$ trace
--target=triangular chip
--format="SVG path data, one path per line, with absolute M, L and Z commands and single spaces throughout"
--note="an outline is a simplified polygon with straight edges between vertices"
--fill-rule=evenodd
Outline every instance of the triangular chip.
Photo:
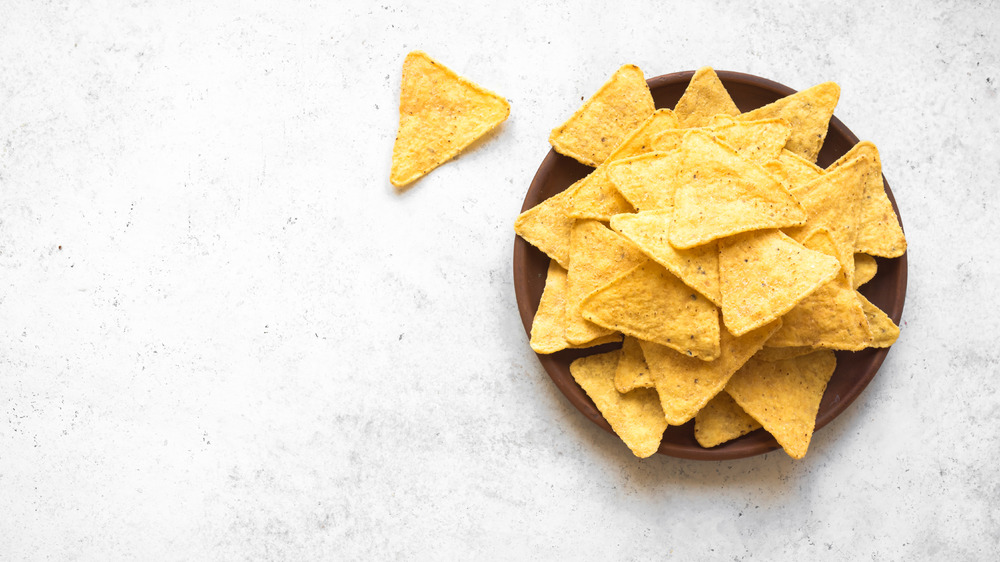
M 729 379 L 764 343 L 780 326 L 780 319 L 772 323 L 739 337 L 732 336 L 726 329 L 721 330 L 721 354 L 715 361 L 704 361 L 684 355 L 670 348 L 649 342 L 639 341 L 655 384 L 667 422 L 671 425 L 682 425 L 691 419 L 710 400 L 724 388 Z
M 570 266 L 568 270 L 568 285 L 566 309 L 566 340 L 572 344 L 584 344 L 598 337 L 610 334 L 614 332 L 585 320 L 580 309 L 582 302 L 589 294 L 608 283 L 622 273 L 631 269 L 647 259 L 633 244 L 596 220 L 578 220 L 571 232 L 570 255 Z
M 710 361 L 719 356 L 719 338 L 718 309 L 708 300 L 654 261 L 649 260 L 618 277 L 586 298 L 581 307 L 584 318 L 607 329 L 672 348 L 687 355 Z
M 703 67 L 696 71 L 674 109 L 682 128 L 701 127 L 709 124 L 712 116 L 719 114 L 738 115 L 740 111 L 728 93 L 715 71 L 710 67 Z
M 873 338 L 870 347 L 883 348 L 889 347 L 898 339 L 899 333 L 899 328 L 887 314 L 869 301 L 862 295 L 858 292 L 858 297 L 865 312 Z
M 841 268 L 840 262 L 834 257 L 808 249 L 775 229 L 746 233 L 720 241 L 719 269 L 723 322 L 733 335 L 741 335 L 784 315 L 807 296 L 835 277 Z
M 872 339 L 864 311 L 846 271 L 841 266 L 836 277 L 805 298 L 782 317 L 783 323 L 781 328 L 766 344 L 771 347 L 792 347 L 809 346 L 819 348 L 856 351 L 866 348 Z M 828 232 L 823 228 L 812 234 L 802 243 L 806 248 L 832 256 L 837 258 L 837 250 Z
M 810 347 L 767 347 L 768 343 L 766 342 L 764 347 L 755 354 L 753 358 L 763 361 L 767 361 L 771 362 L 784 360 L 809 354 L 818 351 L 814 348 Z
M 573 218 L 591 218 L 605 221 L 614 215 L 633 211 L 632 205 L 619 193 L 607 174 L 607 167 L 613 161 L 652 152 L 652 138 L 663 130 L 677 127 L 677 120 L 672 111 L 668 109 L 659 109 L 632 132 L 596 170 L 583 179 L 578 191 L 573 200 L 573 208 L 570 214 Z
M 759 423 L 745 412 L 726 392 L 720 392 L 701 409 L 695 417 L 695 425 L 694 430 L 695 438 L 702 447 L 711 448 L 746 434 L 761 427 Z
M 752 121 L 730 121 L 714 118 L 713 125 L 708 129 L 711 133 L 736 150 L 738 154 L 758 164 L 764 164 L 779 157 L 791 133 L 791 128 L 786 120 L 777 118 Z
M 771 118 L 782 118 L 787 120 L 792 127 L 791 136 L 784 147 L 811 162 L 815 162 L 826 136 L 830 119 L 839 100 L 840 88 L 835 82 L 826 82 L 785 97 L 767 105 L 740 115 L 739 120 L 750 121 Z
M 676 175 L 680 168 L 681 156 L 679 150 L 670 153 L 654 152 L 611 162 L 607 169 L 608 177 L 620 193 L 637 209 L 641 211 L 670 208 L 673 202 L 674 192 L 677 186 Z
M 474 141 L 507 119 L 510 109 L 505 99 L 459 76 L 420 50 L 408 54 L 403 65 L 400 100 L 400 116 L 398 132 L 394 143 L 390 181 L 396 187 L 404 187 L 455 156 Z
M 759 422 L 778 442 L 790 457 L 800 459 L 806 454 L 814 429 L 819 406 L 828 382 L 836 367 L 836 359 L 833 351 L 825 350 L 787 360 L 775 362 L 765 362 L 752 359 L 731 378 L 725 392 L 732 396 L 742 409 Z
M 811 162 L 786 149 L 782 149 L 776 160 L 764 164 L 765 169 L 784 183 L 791 192 L 795 195 L 795 189 L 814 180 L 823 174 L 824 170 Z
M 859 216 L 859 201 L 872 171 L 871 162 L 869 156 L 860 156 L 846 164 L 793 191 L 810 216 L 804 226 L 784 229 L 786 233 L 797 241 L 803 241 L 814 232 L 823 228 L 828 230 L 841 256 L 850 256 L 855 246 Z M 853 277 L 853 260 L 847 260 L 845 264 L 849 277 Z
M 877 262 L 872 256 L 861 253 L 854 253 L 854 268 L 853 287 L 856 289 L 868 282 L 874 277 L 877 272 Z
M 827 171 L 832 171 L 848 163 L 857 156 L 866 155 L 871 158 L 873 169 L 860 202 L 861 209 L 855 251 L 876 256 L 891 258 L 901 256 L 906 250 L 906 241 L 897 216 L 885 191 L 879 154 L 874 144 L 868 141 L 864 141 L 857 144 L 847 153 L 829 167 Z
M 685 137 L 682 149 L 683 161 L 677 180 L 678 185 L 674 194 L 674 213 L 669 238 L 672 246 L 683 249 L 701 245 L 716 239 L 746 231 L 800 225 L 806 222 L 806 214 L 800 205 L 782 184 L 762 168 L 741 157 L 730 147 L 722 143 L 704 131 L 692 130 Z
M 677 250 L 669 244 L 668 239 L 672 210 L 645 211 L 634 214 L 621 214 L 611 218 L 611 227 L 636 245 L 642 252 L 677 276 L 688 286 L 694 288 L 716 305 L 721 305 L 721 294 L 719 289 L 718 266 L 718 247 L 716 241 L 688 250 Z
M 622 344 L 621 355 L 615 371 L 615 387 L 622 394 L 638 388 L 653 388 L 654 384 L 640 346 L 638 340 L 630 336 L 625 336 Z
M 551 259 L 544 289 L 532 324 L 530 342 L 532 349 L 541 354 L 550 354 L 568 348 L 589 347 L 619 341 L 619 337 L 615 335 L 601 337 L 579 346 L 569 344 L 565 338 L 565 314 L 567 271 L 554 260 Z
M 655 391 L 650 389 L 640 388 L 624 394 L 618 392 L 614 385 L 615 369 L 621 352 L 617 350 L 613 352 L 579 358 L 570 364 L 570 372 L 617 434 L 638 458 L 647 458 L 657 451 L 667 425 Z
M 557 152 L 574 158 L 584 164 L 595 167 L 602 163 L 624 139 L 633 130 L 651 115 L 656 108 L 641 69 L 634 65 L 624 65 L 615 72 L 613 76 L 564 123 L 552 131 L 549 142 Z
M 569 267 L 570 251 L 570 233 L 576 221 L 569 214 L 573 198 L 580 184 L 579 180 L 563 191 L 547 199 L 518 216 L 515 222 L 515 232 L 530 244 L 536 247 L 565 268 Z

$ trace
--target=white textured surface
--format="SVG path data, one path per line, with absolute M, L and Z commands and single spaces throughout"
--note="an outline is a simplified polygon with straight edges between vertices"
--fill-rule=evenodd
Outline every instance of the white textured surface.
M 994 2 L 912 2 L 905 8 L 827 2 L 810 9 L 773 2 L 638 4 L 634 15 L 620 12 L 623 4 L 536 2 L 519 9 L 462 1 L 403 7 L 364 3 L 172 3 L 1 2 L 0 14 L 0 559 L 595 558 L 757 559 L 989 559 L 1000 549 L 1000 359 L 996 280 L 1000 163 L 1000 7 Z M 795 462 L 780 452 L 737 462 L 700 463 L 659 456 L 642 462 L 573 409 L 550 382 L 529 348 L 517 315 L 511 279 L 512 223 L 553 127 L 625 62 L 637 63 L 649 76 L 707 65 L 763 75 L 797 88 L 832 79 L 844 88 L 836 116 L 879 147 L 908 231 L 910 280 L 901 338 L 869 389 L 843 416 L 816 435 L 806 460 Z M 416 47 L 512 101 L 512 115 L 500 133 L 398 195 L 387 182 L 402 58 Z

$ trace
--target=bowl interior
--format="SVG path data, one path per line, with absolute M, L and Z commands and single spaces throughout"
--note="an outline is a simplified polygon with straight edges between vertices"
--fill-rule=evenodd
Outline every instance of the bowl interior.
M 816 424 L 817 431 L 846 409 L 874 377 L 889 349 L 867 349 L 859 352 L 837 352 L 837 367 L 828 385 L 820 406 Z M 778 445 L 768 432 L 759 430 L 711 449 L 702 448 L 694 439 L 693 420 L 685 425 L 668 427 L 658 453 L 684 458 L 704 460 L 721 460 L 748 457 L 776 449 Z M 515 235 L 513 270 L 517 302 L 524 327 L 530 338 L 530 328 L 544 287 L 549 257 Z M 550 355 L 538 355 L 540 361 L 557 387 L 580 412 L 610 433 L 611 428 L 586 394 L 574 381 L 569 371 L 569 364 L 578 357 L 615 350 L 621 344 L 609 344 L 581 350 L 566 350 Z M 876 276 L 860 290 L 871 302 L 883 310 L 898 324 L 902 315 L 906 286 L 907 260 L 905 255 L 895 259 L 876 258 L 878 269 Z M 563 190 L 590 172 L 591 168 L 550 150 L 537 171 L 525 197 L 522 212 Z M 763 78 L 737 72 L 716 71 L 740 111 L 749 111 L 795 92 L 791 88 Z M 657 108 L 674 108 L 694 72 L 688 71 L 654 77 L 647 80 Z M 834 116 L 817 162 L 822 167 L 828 166 L 857 143 L 859 139 Z M 885 181 L 886 192 L 898 216 L 899 212 L 889 184 Z

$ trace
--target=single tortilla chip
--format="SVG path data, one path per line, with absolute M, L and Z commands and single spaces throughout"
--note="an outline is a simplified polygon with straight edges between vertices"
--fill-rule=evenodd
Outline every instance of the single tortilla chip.
M 687 285 L 693 288 L 717 306 L 721 306 L 721 295 L 719 287 L 718 264 L 718 246 L 715 241 L 689 250 L 678 250 L 669 245 L 668 238 L 672 214 L 670 208 L 631 214 L 623 214 L 613 217 L 610 222 L 611 228 L 631 241 L 644 253 L 678 277 Z
M 676 175 L 680 168 L 681 158 L 680 151 L 668 152 L 654 152 L 615 161 L 609 164 L 607 171 L 608 177 L 615 187 L 633 207 L 641 211 L 671 208 L 677 184 Z
M 652 260 L 647 261 L 624 273 L 586 298 L 581 307 L 584 318 L 607 329 L 672 348 L 682 353 L 708 361 L 714 360 L 720 353 L 718 311 L 713 303 L 683 283 L 680 279 Z
M 702 67 L 695 72 L 685 91 L 676 105 L 674 111 L 678 118 L 682 128 L 701 127 L 709 124 L 713 116 L 718 114 L 739 115 L 740 111 L 728 93 L 715 71 L 710 67 Z
M 621 355 L 615 371 L 615 386 L 618 391 L 623 394 L 638 388 L 654 388 L 654 384 L 637 338 L 625 336 L 621 350 Z
M 811 162 L 786 149 L 782 149 L 777 158 L 773 161 L 764 164 L 765 169 L 784 183 L 789 190 L 794 194 L 796 189 L 814 180 L 823 174 L 824 170 Z
M 784 147 L 811 162 L 815 162 L 825 139 L 830 119 L 839 100 L 840 88 L 835 82 L 826 82 L 785 97 L 767 105 L 740 115 L 739 120 L 750 121 L 771 118 L 782 118 L 787 120 L 791 126 L 791 136 Z
M 615 233 L 598 221 L 590 220 L 578 220 L 571 232 L 570 255 L 566 309 L 566 338 L 569 343 L 577 345 L 584 344 L 598 337 L 608 335 L 615 332 L 587 321 L 582 315 L 581 305 L 586 297 L 623 273 L 648 259 L 631 242 Z
M 682 425 L 688 421 L 725 387 L 730 378 L 764 343 L 781 325 L 780 319 L 740 337 L 735 337 L 725 330 L 721 330 L 721 354 L 715 361 L 703 361 L 680 353 L 670 348 L 650 342 L 639 341 L 650 370 L 668 425 Z
M 814 429 L 819 406 L 828 382 L 836 367 L 836 359 L 833 351 L 823 350 L 811 354 L 776 362 L 768 362 L 751 359 L 729 380 L 725 390 L 741 408 L 760 423 L 778 442 L 789 456 L 799 460 L 806 454 Z
M 770 343 L 765 341 L 765 346 L 753 356 L 754 358 L 763 361 L 774 362 L 809 354 L 818 351 L 814 348 L 810 347 L 767 347 Z
M 837 258 L 808 249 L 777 230 L 765 230 L 746 233 L 720 241 L 719 270 L 723 321 L 729 331 L 738 336 L 783 316 L 802 300 L 835 277 L 842 268 Z
M 831 165 L 827 170 L 833 171 L 861 155 L 866 155 L 870 158 L 873 169 L 860 201 L 861 211 L 855 251 L 876 256 L 892 258 L 901 256 L 906 250 L 907 245 L 899 220 L 885 191 L 880 158 L 876 146 L 867 140 L 857 144 L 847 153 Z
M 868 156 L 860 156 L 849 163 L 823 175 L 806 185 L 793 190 L 793 194 L 797 197 L 810 216 L 804 226 L 784 229 L 786 233 L 799 242 L 803 241 L 819 229 L 827 229 L 838 249 L 838 254 L 846 258 L 852 254 L 855 246 L 859 217 L 859 201 L 872 170 Z M 853 260 L 847 259 L 844 265 L 849 277 L 854 277 L 854 268 Z
M 711 448 L 739 437 L 762 427 L 760 424 L 748 414 L 725 392 L 720 392 L 713 398 L 696 414 L 694 431 L 696 440 L 702 447 Z
M 786 120 L 778 118 L 753 121 L 735 121 L 730 118 L 722 119 L 714 118 L 714 124 L 709 130 L 724 142 L 735 149 L 738 154 L 758 164 L 764 164 L 779 157 L 791 134 L 791 127 Z
M 549 138 L 550 143 L 557 152 L 576 159 L 584 164 L 595 167 L 602 163 L 629 134 L 655 111 L 655 105 L 642 72 L 637 66 L 629 64 L 619 68 L 605 84 L 572 115 L 565 123 L 553 130 Z
M 461 77 L 423 52 L 415 51 L 407 55 L 403 65 L 401 85 L 399 126 L 393 149 L 390 182 L 397 187 L 406 186 L 452 158 L 476 140 L 507 119 L 511 108 L 504 98 Z
M 565 268 L 569 268 L 570 252 L 570 234 L 575 222 L 569 215 L 574 195 L 580 184 L 579 180 L 563 191 L 547 199 L 518 216 L 515 222 L 515 232 L 530 244 L 536 247 Z
M 868 282 L 877 274 L 877 262 L 872 256 L 861 253 L 854 253 L 854 268 L 853 287 L 856 289 Z
M 655 391 L 649 389 L 641 388 L 622 394 L 615 387 L 614 381 L 616 368 L 621 351 L 617 350 L 613 352 L 579 358 L 571 363 L 570 372 L 617 434 L 637 457 L 646 458 L 652 455 L 658 450 L 662 437 L 667 425 Z
M 899 328 L 888 315 L 865 298 L 861 293 L 856 294 L 860 300 L 868 321 L 873 337 L 870 347 L 883 348 L 890 347 L 898 339 L 899 333 Z
M 692 130 L 685 136 L 682 150 L 683 160 L 674 195 L 674 213 L 669 238 L 671 245 L 680 249 L 692 248 L 720 238 L 752 230 L 785 227 L 804 224 L 807 217 L 802 207 L 781 183 L 759 166 L 739 156 L 734 150 L 703 131 Z
M 551 259 L 549 267 L 544 290 L 532 324 L 530 342 L 532 349 L 541 354 L 549 354 L 569 348 L 589 347 L 619 341 L 620 337 L 616 335 L 611 335 L 598 338 L 580 346 L 569 344 L 565 338 L 565 320 L 567 271 L 554 260 Z
M 806 346 L 818 348 L 856 351 L 866 348 L 872 339 L 865 313 L 849 278 L 841 264 L 836 277 L 818 288 L 782 317 L 783 325 L 765 345 L 773 347 L 799 347 Z M 806 248 L 832 256 L 837 258 L 837 250 L 831 237 L 824 228 L 812 234 L 802 243 Z

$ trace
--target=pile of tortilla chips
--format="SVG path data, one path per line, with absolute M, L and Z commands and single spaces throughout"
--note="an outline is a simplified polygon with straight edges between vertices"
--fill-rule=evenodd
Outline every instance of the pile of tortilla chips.
M 551 258 L 547 281 L 531 331 L 531 347 L 541 354 L 623 340 L 621 349 L 575 360 L 570 372 L 633 453 L 644 458 L 658 451 L 665 427 L 695 421 L 695 436 L 702 446 L 712 448 L 763 426 L 794 459 L 806 454 L 823 394 L 836 365 L 835 351 L 889 346 L 897 339 L 898 326 L 856 290 L 877 272 L 874 257 L 895 258 L 905 253 L 906 242 L 883 185 L 879 153 L 871 142 L 862 142 L 825 170 L 815 164 L 840 93 L 837 84 L 827 82 L 742 114 L 711 67 L 698 70 L 674 109 L 656 109 L 640 69 L 626 64 L 549 139 L 556 151 L 595 168 L 587 177 L 517 217 L 515 232 Z

